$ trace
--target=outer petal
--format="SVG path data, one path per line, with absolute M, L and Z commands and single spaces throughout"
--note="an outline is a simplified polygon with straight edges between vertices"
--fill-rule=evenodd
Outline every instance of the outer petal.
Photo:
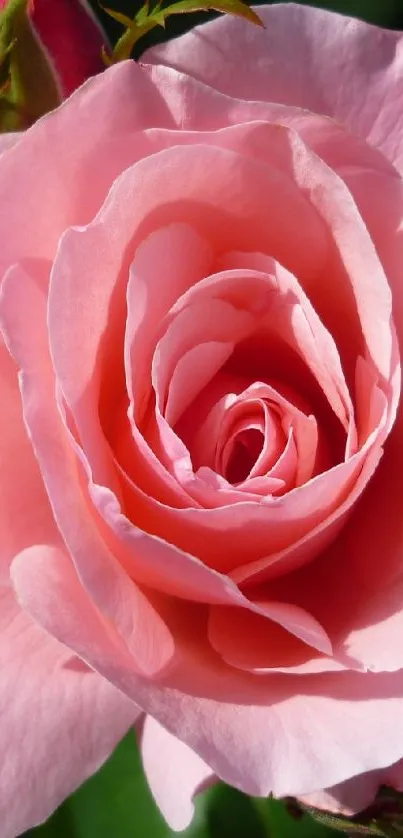
M 184 743 L 164 729 L 157 721 L 150 716 L 146 716 L 141 734 L 141 750 L 144 768 L 150 787 L 156 802 L 171 828 L 178 831 L 185 829 L 191 822 L 194 812 L 193 798 L 199 790 L 215 777 L 211 768 L 193 751 Z
M 173 120 L 160 93 L 134 61 L 127 61 L 90 80 L 59 108 L 41 119 L 25 133 L 4 159 L 0 157 L 0 196 L 7 201 L 7 213 L 2 213 L 0 220 L 0 278 L 11 264 L 25 257 L 53 258 L 60 234 L 70 225 L 87 223 L 99 208 L 115 177 L 140 156 L 142 151 L 136 132 L 153 125 L 157 126 L 174 127 Z M 38 206 L 46 207 L 46 212 L 38 212 Z M 66 137 L 74 137 L 74 142 L 66 142 Z M 68 184 L 68 188 L 62 188 L 62 184 Z
M 19 607 L 11 591 L 0 589 L 0 666 L 1 670 L 0 713 L 1 717 L 0 746 L 2 757 L 0 767 L 0 817 L 2 838 L 13 838 L 47 818 L 63 799 L 99 768 L 140 713 L 137 706 L 96 673 L 88 669 L 64 647 L 31 622 L 30 618 Z
M 10 148 L 16 143 L 20 136 L 19 132 L 8 132 L 10 133 L 0 134 L 0 155 L 9 148 Z
M 23 423 L 21 398 L 18 385 L 18 371 L 0 336 L 0 475 L 0 579 L 3 584 L 8 584 L 10 564 L 15 554 L 34 543 L 57 543 L 60 537 L 57 530 L 35 458 Z
M 109 639 L 113 633 L 116 649 L 124 656 L 129 648 L 132 653 L 131 664 L 151 675 L 168 661 L 173 653 L 173 641 L 170 633 L 146 597 L 120 566 L 115 557 L 104 542 L 80 484 L 80 467 L 68 442 L 56 404 L 54 392 L 55 387 L 46 344 L 44 297 L 38 287 L 43 279 L 37 265 L 31 264 L 32 276 L 19 267 L 11 268 L 2 287 L 3 292 L 1 312 L 12 350 L 23 370 L 21 377 L 25 417 L 41 468 L 43 480 L 51 498 L 55 516 L 66 543 L 79 571 L 82 583 L 91 593 L 109 627 Z M 45 595 L 47 573 L 52 573 L 51 561 L 38 565 L 42 588 Z M 30 307 L 32 327 L 24 336 L 20 328 L 25 319 L 25 305 Z M 72 588 L 67 568 L 61 575 L 64 594 Z M 86 610 L 82 595 L 82 614 Z M 43 272 L 46 265 L 41 265 Z
M 306 804 L 313 807 L 343 814 L 349 816 L 356 814 L 369 806 L 373 801 L 381 785 L 386 785 L 399 791 L 403 791 L 403 762 L 401 760 L 388 768 L 383 770 L 369 772 L 352 778 L 345 782 L 300 798 Z
M 28 559 L 24 574 L 17 583 L 27 609 L 51 633 L 79 654 L 94 668 L 107 677 L 143 709 L 196 752 L 221 779 L 250 794 L 265 796 L 272 791 L 275 796 L 302 795 L 339 783 L 353 776 L 390 765 L 403 757 L 403 672 L 383 675 L 342 673 L 308 676 L 271 676 L 259 678 L 238 677 L 238 694 L 244 705 L 221 702 L 218 697 L 226 689 L 228 670 L 205 668 L 202 655 L 194 687 L 219 699 L 197 698 L 180 692 L 180 678 L 175 672 L 175 690 L 140 678 L 133 667 L 109 666 L 98 640 L 99 627 L 89 607 L 89 619 L 82 624 L 83 602 L 86 595 L 78 578 L 72 574 L 69 580 L 69 609 L 43 608 L 43 595 L 51 604 L 59 592 L 56 577 L 46 579 L 47 591 L 33 584 L 38 577 L 38 568 Z
M 391 764 L 402 757 L 403 720 L 401 711 L 403 686 L 401 674 L 385 676 L 343 674 L 315 676 L 270 676 L 253 685 L 245 705 L 228 704 L 208 699 L 197 699 L 166 688 L 144 682 L 132 671 L 125 674 L 117 670 L 112 675 L 116 684 L 173 734 L 195 750 L 220 778 L 250 794 L 265 796 L 272 791 L 277 796 L 308 794 L 324 786 L 329 787 L 355 775 Z M 75 602 L 72 598 L 69 611 L 57 615 L 40 611 L 39 616 L 53 631 L 56 620 L 58 636 L 63 641 L 65 636 L 71 647 L 82 643 L 82 638 L 73 637 L 76 617 Z M 86 659 L 98 668 L 102 663 L 96 648 L 89 645 L 90 627 L 86 627 Z M 205 688 L 216 692 L 219 687 L 212 677 L 204 681 Z M 35 591 L 29 606 L 35 608 Z M 366 734 L 371 728 L 371 738 Z
M 399 106 L 403 93 L 403 39 L 400 33 L 385 30 L 341 15 L 292 3 L 259 6 L 257 10 L 265 25 L 265 29 L 250 29 L 244 21 L 225 16 L 193 30 L 180 38 L 147 51 L 143 59 L 150 63 L 166 64 L 192 76 L 231 96 L 243 99 L 267 101 L 297 106 L 332 117 L 383 151 L 398 168 L 403 168 L 403 115 Z

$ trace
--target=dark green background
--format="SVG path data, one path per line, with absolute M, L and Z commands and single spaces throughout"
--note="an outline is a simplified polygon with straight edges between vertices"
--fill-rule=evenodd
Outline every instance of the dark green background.
M 74 795 L 61 806 L 45 825 L 25 833 L 24 838 L 173 838 L 176 834 L 167 827 L 153 801 L 143 774 L 133 734 L 129 733 L 116 750 L 109 762 Z M 307 815 L 297 819 L 290 815 L 284 805 L 277 801 L 265 801 L 252 799 L 224 785 L 218 785 L 199 797 L 193 824 L 180 835 L 184 838 L 336 838 L 341 835 L 315 822 Z
M 320 2 L 319 0 L 311 0 L 310 5 L 331 9 L 346 14 L 352 15 L 383 26 L 403 30 L 403 0 L 332 0 Z M 167 21 L 165 33 L 160 27 L 156 29 L 142 40 L 138 47 L 138 54 L 148 46 L 154 43 L 179 34 L 206 20 L 208 16 L 203 13 L 173 17 Z M 100 9 L 97 0 L 90 0 L 91 4 L 99 17 L 113 44 L 122 31 L 122 27 L 118 25 Z M 145 0 L 103 0 L 101 4 L 133 16 Z M 253 5 L 261 4 L 254 0 Z M 163 0 L 168 3 L 174 0 Z
M 63 805 L 46 824 L 26 833 L 24 838 L 111 838 L 171 838 L 176 834 L 168 829 L 153 802 L 143 776 L 133 734 L 129 734 L 117 749 L 107 765 Z M 336 838 L 338 833 L 318 824 L 306 815 L 298 820 L 292 817 L 281 803 L 274 801 L 256 801 L 222 785 L 209 790 L 197 800 L 195 823 L 183 834 L 184 838 L 277 838 Z M 403 0 L 331 0 L 311 4 L 359 17 L 384 26 L 403 30 Z M 172 37 L 207 19 L 207 14 L 170 18 L 165 31 L 157 29 L 142 42 L 140 51 L 157 40 Z M 92 0 L 92 4 L 113 43 L 122 31 Z M 132 0 L 109 0 L 106 5 L 133 16 L 140 5 Z

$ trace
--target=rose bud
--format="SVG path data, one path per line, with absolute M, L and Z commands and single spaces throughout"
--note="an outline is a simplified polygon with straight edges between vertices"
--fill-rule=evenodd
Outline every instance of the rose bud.
M 20 129 L 27 127 L 42 115 L 55 107 L 87 79 L 103 69 L 101 51 L 106 39 L 89 6 L 81 0 L 0 0 L 0 57 L 1 85 L 0 130 Z

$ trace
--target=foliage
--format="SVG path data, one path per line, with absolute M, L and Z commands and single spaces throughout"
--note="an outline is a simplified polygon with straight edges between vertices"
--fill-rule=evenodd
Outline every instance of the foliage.
M 105 63 L 109 64 L 130 58 L 134 47 L 141 38 L 157 26 L 165 27 L 166 20 L 173 15 L 179 15 L 212 10 L 239 16 L 252 23 L 263 26 L 262 22 L 256 13 L 242 0 L 181 0 L 169 5 L 163 5 L 162 0 L 157 0 L 156 5 L 150 6 L 150 0 L 147 0 L 135 15 L 133 19 L 122 13 L 109 8 L 103 10 L 118 23 L 124 26 L 125 30 L 118 40 L 110 55 L 104 52 Z

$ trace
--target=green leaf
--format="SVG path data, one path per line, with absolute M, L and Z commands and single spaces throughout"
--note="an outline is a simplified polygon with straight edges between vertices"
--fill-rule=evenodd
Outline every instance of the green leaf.
M 272 838 L 273 833 L 267 828 L 267 824 L 263 818 L 253 799 L 230 787 L 223 784 L 217 784 L 206 794 L 201 797 L 199 804 L 202 808 L 209 832 L 210 838 Z
M 114 20 L 124 26 L 130 29 L 133 23 L 132 19 L 126 15 L 108 7 L 104 6 L 101 3 L 100 6 L 104 12 L 110 16 Z
M 151 796 L 143 770 L 134 735 L 131 731 L 117 748 L 108 762 L 56 811 L 47 823 L 25 834 L 25 838 L 175 838 L 176 834 L 167 826 Z M 197 797 L 194 819 L 190 827 L 181 834 L 181 838 L 335 838 L 340 837 L 340 820 L 348 829 L 351 836 L 362 834 L 356 831 L 356 823 L 328 815 L 326 824 L 317 820 L 317 815 L 324 815 L 315 811 L 315 820 L 296 804 L 272 799 L 251 798 L 223 784 L 217 784 Z M 366 834 L 393 836 L 397 834 L 389 827 L 384 831 Z
M 130 732 L 117 748 L 107 763 L 73 795 L 63 803 L 47 823 L 25 834 L 24 838 L 172 838 L 177 834 L 171 831 L 162 817 L 150 793 L 141 763 L 133 732 Z M 181 838 L 210 838 L 201 797 L 196 804 L 196 813 L 191 827 L 181 834 Z
M 321 824 L 316 821 L 307 813 L 303 813 L 296 806 L 292 808 L 293 814 L 291 814 L 289 805 L 283 801 L 272 798 L 268 799 L 255 799 L 255 804 L 261 814 L 267 825 L 268 834 L 273 838 L 336 838 L 341 835 L 328 825 Z
M 199 12 L 212 10 L 241 17 L 259 26 L 265 27 L 262 21 L 254 10 L 241 0 L 179 0 L 179 2 L 172 4 L 162 11 L 166 18 L 172 15 L 178 14 Z
M 154 803 L 145 778 L 134 735 L 131 731 L 119 745 L 108 762 L 56 811 L 47 823 L 25 834 L 25 838 L 175 838 L 176 834 L 166 824 Z M 333 838 L 336 834 L 315 823 L 307 814 L 297 821 L 289 815 L 284 804 L 279 801 L 253 799 L 223 784 L 217 784 L 197 797 L 193 822 L 190 827 L 181 834 L 181 838 Z

